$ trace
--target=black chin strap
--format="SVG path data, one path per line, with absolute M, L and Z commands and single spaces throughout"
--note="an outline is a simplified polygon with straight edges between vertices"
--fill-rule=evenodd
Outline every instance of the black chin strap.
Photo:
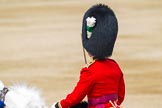
M 3 90 L 0 90 L 0 101 L 4 101 L 3 102 L 5 101 L 5 96 L 9 90 L 7 89 L 9 88 L 4 87 Z

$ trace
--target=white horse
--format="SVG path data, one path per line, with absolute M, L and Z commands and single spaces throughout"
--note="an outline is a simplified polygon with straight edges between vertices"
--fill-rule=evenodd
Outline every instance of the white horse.
M 42 97 L 40 91 L 34 87 L 27 86 L 26 84 L 17 84 L 7 87 L 6 88 L 1 80 L 0 82 L 0 99 L 1 103 L 3 102 L 5 105 L 5 107 L 6 108 L 47 108 L 47 106 L 46 106 L 44 98 Z M 4 107 L 2 107 L 2 104 L 1 106 L 1 108 L 4 108 Z

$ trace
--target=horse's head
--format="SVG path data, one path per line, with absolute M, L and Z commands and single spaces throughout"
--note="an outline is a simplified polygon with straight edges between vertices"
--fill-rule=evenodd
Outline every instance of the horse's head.
M 8 91 L 5 95 L 4 101 L 5 107 L 6 108 L 47 108 L 43 97 L 41 95 L 40 91 L 37 89 L 33 87 L 28 86 L 25 84 L 16 84 L 14 85 L 13 85 L 9 87 L 8 86 Z M 2 86 L 1 85 L 4 83 L 0 84 L 0 89 L 0 91 L 2 87 L 4 88 L 4 86 Z

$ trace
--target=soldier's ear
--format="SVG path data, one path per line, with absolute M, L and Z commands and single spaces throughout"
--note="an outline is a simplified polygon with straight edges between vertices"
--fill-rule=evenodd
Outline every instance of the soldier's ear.
M 4 86 L 3 82 L 0 80 L 0 90 L 3 90 Z

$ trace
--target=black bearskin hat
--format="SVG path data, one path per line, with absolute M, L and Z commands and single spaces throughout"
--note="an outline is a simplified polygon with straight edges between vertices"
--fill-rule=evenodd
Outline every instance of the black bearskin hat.
M 113 49 L 117 35 L 118 31 L 118 24 L 117 19 L 112 9 L 111 9 L 107 6 L 103 4 L 98 4 L 91 7 L 91 8 L 87 10 L 83 18 L 82 33 L 82 40 L 83 46 L 87 51 L 89 53 L 96 59 L 104 59 L 105 57 L 109 57 L 112 55 Z M 88 27 L 87 24 L 87 18 L 93 17 L 95 20 L 95 24 L 92 26 L 94 27 Z M 87 35 L 89 35 L 88 31 L 90 32 L 90 36 Z

